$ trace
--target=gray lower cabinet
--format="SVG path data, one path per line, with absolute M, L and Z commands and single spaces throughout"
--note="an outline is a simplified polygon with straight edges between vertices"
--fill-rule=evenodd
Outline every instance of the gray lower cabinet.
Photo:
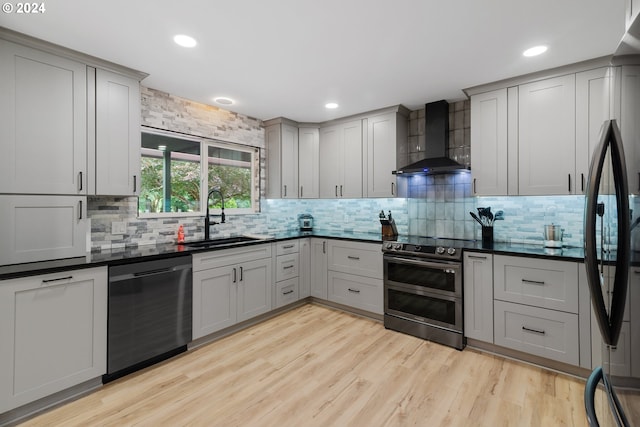
M 271 244 L 266 244 L 234 249 L 193 254 L 193 338 L 197 339 L 240 322 L 270 311 L 272 307 L 272 269 Z
M 106 266 L 88 269 L 74 270 L 29 277 L 0 281 L 0 392 L 0 414 L 47 396 L 101 376 L 106 372 L 107 312 L 108 285 Z
M 590 326 L 579 313 L 584 304 L 579 297 L 578 272 L 579 263 L 536 258 L 494 255 L 494 344 L 553 360 L 581 367 L 581 328 L 583 338 L 588 339 Z M 582 352 L 588 351 L 588 346 L 582 345 Z
M 311 246 L 310 280 L 310 293 L 312 297 L 327 300 L 327 264 L 328 260 L 327 255 L 327 248 L 328 242 L 326 239 L 316 238 L 311 238 L 310 244 Z
M 299 294 L 298 296 L 300 300 L 308 297 L 311 295 L 311 238 L 304 238 L 299 241 Z
M 273 308 L 278 308 L 297 301 L 299 296 L 299 284 L 300 268 L 299 251 L 300 245 L 298 240 L 290 240 L 282 242 L 275 243 L 276 250 L 275 265 L 275 280 L 274 285 Z
M 334 302 L 379 314 L 383 314 L 383 288 L 382 279 L 376 279 L 328 270 L 328 299 Z
M 465 252 L 463 261 L 464 281 L 464 334 L 466 337 L 492 343 L 494 335 L 493 320 L 493 254 L 482 253 Z

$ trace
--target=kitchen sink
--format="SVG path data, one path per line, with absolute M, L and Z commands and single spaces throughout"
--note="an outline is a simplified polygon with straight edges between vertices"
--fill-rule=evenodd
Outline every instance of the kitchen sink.
M 246 236 L 239 236 L 227 238 L 213 239 L 197 241 L 181 243 L 183 245 L 188 247 L 201 248 L 205 248 L 237 245 L 243 243 L 254 241 L 259 241 L 266 240 L 262 238 Z

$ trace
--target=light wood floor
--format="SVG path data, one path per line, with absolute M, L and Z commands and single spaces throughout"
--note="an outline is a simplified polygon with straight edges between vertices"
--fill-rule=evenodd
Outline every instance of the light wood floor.
M 583 426 L 587 424 L 582 403 L 584 381 L 469 349 L 460 351 L 385 329 L 380 323 L 321 306 L 309 304 L 223 339 L 107 385 L 90 395 L 28 421 L 26 426 L 272 426 L 538 426 Z

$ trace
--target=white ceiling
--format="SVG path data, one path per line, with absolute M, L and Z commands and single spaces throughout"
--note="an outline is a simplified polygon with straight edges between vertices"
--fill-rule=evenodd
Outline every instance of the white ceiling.
M 0 14 L 0 25 L 39 38 L 148 73 L 143 85 L 214 106 L 213 97 L 224 96 L 236 99 L 236 104 L 225 108 L 260 119 L 282 116 L 298 121 L 316 122 L 398 104 L 414 109 L 422 108 L 424 103 L 444 99 L 451 102 L 465 98 L 461 89 L 510 77 L 611 54 L 616 50 L 624 31 L 624 0 L 193 0 L 54 0 L 45 2 L 46 12 L 38 15 Z M 191 35 L 199 41 L 198 47 L 186 49 L 173 44 L 172 37 L 180 33 Z M 526 58 L 520 54 L 524 49 L 537 44 L 548 44 L 549 51 L 540 57 Z M 327 111 L 323 105 L 331 100 L 341 104 L 337 110 Z

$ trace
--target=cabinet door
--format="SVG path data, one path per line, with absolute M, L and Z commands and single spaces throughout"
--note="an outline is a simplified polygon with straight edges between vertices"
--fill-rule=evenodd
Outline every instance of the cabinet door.
M 299 198 L 319 198 L 319 166 L 320 162 L 319 157 L 319 128 L 299 128 L 298 155 L 298 172 L 299 194 Z
M 507 88 L 471 96 L 471 157 L 473 164 L 471 169 L 473 180 L 473 189 L 474 195 L 507 195 L 508 171 L 507 118 Z
M 311 260 L 310 271 L 311 287 L 310 291 L 312 296 L 318 298 L 326 300 L 327 298 L 327 276 L 328 266 L 327 262 L 328 258 L 327 253 L 327 240 L 312 238 L 311 241 Z
M 467 337 L 491 343 L 493 343 L 493 275 L 492 255 L 483 253 L 469 253 L 465 252 L 464 257 L 464 333 Z
M 362 124 L 360 120 L 356 120 L 342 125 L 342 151 L 340 161 L 342 169 L 339 196 L 343 198 L 361 198 L 363 195 L 363 175 L 362 134 Z
M 615 81 L 620 78 L 614 76 L 620 69 L 612 68 L 600 68 L 576 74 L 576 194 L 584 194 L 591 158 L 595 148 L 599 141 L 604 121 L 614 117 L 613 99 L 612 95 Z
M 238 278 L 238 270 L 234 265 L 193 272 L 193 340 L 230 326 L 236 323 L 237 297 L 236 289 Z
M 96 73 L 96 160 L 96 195 L 138 195 L 140 184 L 140 146 L 141 142 L 140 125 L 140 85 L 137 80 L 97 68 Z
M 0 159 L 0 193 L 57 194 L 86 194 L 87 150 L 86 120 L 87 112 L 86 65 L 9 42 L 0 40 L 0 94 L 0 148 L 2 152 Z
M 367 197 L 394 197 L 397 195 L 396 182 L 396 176 L 391 173 L 397 169 L 396 154 L 397 144 L 396 131 L 398 125 L 396 121 L 396 112 L 368 118 L 367 123 L 367 169 L 366 173 L 367 177 Z
M 0 282 L 0 334 L 2 341 L 0 348 L 0 414 L 20 406 L 102 375 L 106 372 L 107 312 L 107 273 L 106 266 L 92 269 L 69 271 Z
M 298 129 L 292 125 L 282 124 L 281 141 L 281 169 L 282 187 L 281 192 L 282 198 L 294 199 L 298 197 Z
M 87 220 L 86 215 L 86 196 L 0 195 L 0 257 L 0 265 L 84 256 L 86 252 Z
M 319 183 L 320 193 L 320 198 L 335 198 L 339 197 L 339 184 L 341 181 L 341 163 L 345 161 L 342 158 L 342 151 L 340 148 L 340 130 L 338 126 L 332 126 L 320 129 L 319 156 L 320 179 Z
M 574 194 L 576 189 L 575 172 L 575 75 L 566 75 L 519 86 L 519 127 L 518 131 L 519 149 L 519 195 L 561 195 Z
M 282 167 L 281 160 L 281 128 L 280 124 L 273 124 L 265 128 L 265 138 L 266 154 L 267 168 L 266 191 L 266 197 L 272 199 L 281 198 L 282 181 L 281 176 Z
M 629 192 L 636 195 L 640 194 L 640 66 L 623 66 L 621 71 L 622 75 L 621 80 L 621 112 L 620 125 L 626 159 L 626 164 L 628 172 Z
M 299 300 L 310 296 L 311 292 L 311 239 L 307 238 L 300 240 L 299 263 Z
M 237 322 L 246 320 L 271 310 L 272 308 L 272 259 L 262 259 L 251 262 L 248 262 L 238 266 L 237 296 Z

